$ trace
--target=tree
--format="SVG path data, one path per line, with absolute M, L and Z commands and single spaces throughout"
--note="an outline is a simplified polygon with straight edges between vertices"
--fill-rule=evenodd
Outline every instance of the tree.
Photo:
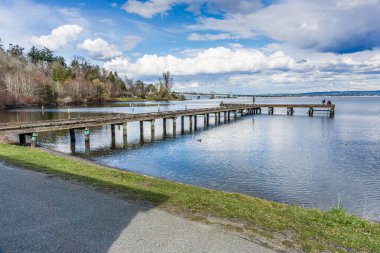
M 24 56 L 24 48 L 19 46 L 20 45 L 16 45 L 10 44 L 9 45 L 7 52 L 9 55 L 14 57 L 21 58 Z
M 164 84 L 165 89 L 170 93 L 171 89 L 174 84 L 174 82 L 173 78 L 170 73 L 171 72 L 167 71 L 162 73 L 162 78 L 159 79 L 160 82 L 163 86 Z

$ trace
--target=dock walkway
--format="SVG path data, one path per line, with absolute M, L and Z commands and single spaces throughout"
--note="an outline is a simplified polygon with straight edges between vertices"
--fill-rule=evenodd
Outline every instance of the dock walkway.
M 313 112 L 317 110 L 321 110 L 329 112 L 330 116 L 333 116 L 335 111 L 335 105 L 309 104 L 229 104 L 221 103 L 219 107 L 185 110 L 167 111 L 159 112 L 128 114 L 123 114 L 117 115 L 67 119 L 29 122 L 22 122 L 6 123 L 0 124 L 0 135 L 17 134 L 19 137 L 21 145 L 25 144 L 27 135 L 32 136 L 31 141 L 31 147 L 36 146 L 38 133 L 62 130 L 69 130 L 71 141 L 75 143 L 75 129 L 84 129 L 86 143 L 90 141 L 90 132 L 89 128 L 98 126 L 111 125 L 111 133 L 113 138 L 115 135 L 115 125 L 123 125 L 123 135 L 126 141 L 127 133 L 127 123 L 140 121 L 140 135 L 143 139 L 143 123 L 148 121 L 151 125 L 151 135 L 153 139 L 155 135 L 155 119 L 163 119 L 163 123 L 164 135 L 166 135 L 166 125 L 167 119 L 172 119 L 173 135 L 176 135 L 176 119 L 181 116 L 181 133 L 184 133 L 184 129 L 185 117 L 189 117 L 189 127 L 190 131 L 197 131 L 197 122 L 198 116 L 203 117 L 205 127 L 209 126 L 210 113 L 215 115 L 215 124 L 218 125 L 221 121 L 221 115 L 223 112 L 224 123 L 230 122 L 232 113 L 235 120 L 238 114 L 242 115 L 253 114 L 261 114 L 263 108 L 268 108 L 268 114 L 273 114 L 275 108 L 282 107 L 287 109 L 288 115 L 293 115 L 294 108 L 308 108 L 309 116 L 313 116 Z

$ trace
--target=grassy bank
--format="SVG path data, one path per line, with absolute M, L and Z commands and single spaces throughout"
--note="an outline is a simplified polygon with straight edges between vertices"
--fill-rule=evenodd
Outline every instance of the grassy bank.
M 167 209 L 190 213 L 206 220 L 208 216 L 216 217 L 230 220 L 242 225 L 235 228 L 246 233 L 258 234 L 270 238 L 287 247 L 299 247 L 308 252 L 319 252 L 323 251 L 338 252 L 380 252 L 380 224 L 365 221 L 347 213 L 341 209 L 335 209 L 328 211 L 323 211 L 276 203 L 235 193 L 226 193 L 177 183 L 94 165 L 47 153 L 43 151 L 26 147 L 14 146 L 0 143 L 0 158 L 12 164 L 94 184 L 104 187 L 111 188 L 124 193 L 133 199 L 146 200 Z

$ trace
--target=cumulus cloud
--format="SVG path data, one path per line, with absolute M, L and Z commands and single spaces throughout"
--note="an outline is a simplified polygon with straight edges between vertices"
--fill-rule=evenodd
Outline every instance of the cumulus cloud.
M 277 52 L 271 55 L 267 56 L 262 53 L 258 50 L 246 49 L 243 48 L 233 49 L 222 47 L 217 47 L 199 51 L 191 57 L 180 58 L 172 55 L 163 56 L 153 55 L 145 55 L 138 59 L 134 63 L 123 57 L 118 57 L 107 62 L 103 65 L 110 70 L 115 70 L 130 77 L 158 76 L 164 71 L 169 71 L 177 76 L 183 76 L 203 74 L 215 74 L 239 72 L 255 72 L 267 69 L 279 69 L 283 70 L 293 68 L 295 64 L 295 60 L 281 52 Z
M 139 36 L 129 35 L 131 36 L 125 36 L 124 39 L 124 48 L 127 50 L 131 50 L 137 46 L 143 39 Z
M 175 3 L 177 1 L 173 0 L 150 0 L 145 2 L 141 2 L 136 0 L 129 0 L 124 4 L 122 8 L 129 13 L 134 13 L 139 15 L 145 18 L 151 18 L 155 15 L 160 13 L 162 14 L 171 9 L 171 5 Z
M 109 59 L 115 57 L 121 56 L 122 54 L 115 45 L 112 45 L 100 38 L 94 39 L 96 40 L 87 39 L 82 43 L 77 45 L 78 48 L 87 51 L 87 52 L 92 58 L 100 60 L 104 60 Z
M 209 33 L 203 34 L 195 33 L 191 33 L 187 38 L 188 40 L 193 41 L 212 41 L 221 40 L 234 39 L 234 36 L 230 34 L 226 33 L 211 34 Z
M 64 25 L 53 29 L 50 35 L 45 35 L 38 37 L 34 36 L 31 38 L 31 42 L 35 45 L 43 47 L 46 47 L 52 50 L 57 50 L 63 48 L 68 45 L 68 43 L 74 40 L 82 33 L 84 29 L 81 26 L 73 24 L 67 24 L 69 25 Z
M 310 48 L 324 52 L 348 53 L 370 49 L 380 46 L 380 23 L 379 19 L 380 11 L 380 4 L 379 0 L 327 0 L 315 1 L 293 0 L 284 0 L 247 14 L 235 13 L 228 14 L 223 18 L 200 18 L 198 24 L 189 26 L 189 29 L 197 30 L 225 32 L 241 38 L 253 38 L 264 35 L 280 41 L 285 41 L 303 48 Z
M 261 1 L 259 0 L 239 0 L 235 1 L 227 0 L 153 0 L 143 1 L 133 0 L 129 0 L 123 5 L 123 9 L 129 13 L 137 14 L 145 18 L 151 18 L 157 14 L 165 14 L 174 6 L 180 4 L 187 4 L 188 6 L 187 10 L 191 12 L 199 14 L 201 8 L 205 11 L 210 13 L 215 14 L 223 12 L 236 12 L 243 13 L 258 9 L 262 6 Z

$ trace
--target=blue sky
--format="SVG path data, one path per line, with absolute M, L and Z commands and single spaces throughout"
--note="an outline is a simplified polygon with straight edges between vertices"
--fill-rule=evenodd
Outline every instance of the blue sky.
M 265 0 L 150 0 L 146 1 L 132 0 L 117 1 L 107 0 L 96 1 L 0 0 L 0 37 L 5 45 L 9 43 L 18 44 L 28 49 L 32 46 L 47 47 L 69 60 L 75 55 L 84 56 L 92 62 L 111 70 L 115 70 L 121 75 L 135 80 L 139 79 L 149 82 L 156 82 L 163 71 L 170 71 L 175 79 L 175 89 L 189 91 L 208 91 L 246 93 L 265 93 L 350 90 L 380 90 L 380 0 Z

